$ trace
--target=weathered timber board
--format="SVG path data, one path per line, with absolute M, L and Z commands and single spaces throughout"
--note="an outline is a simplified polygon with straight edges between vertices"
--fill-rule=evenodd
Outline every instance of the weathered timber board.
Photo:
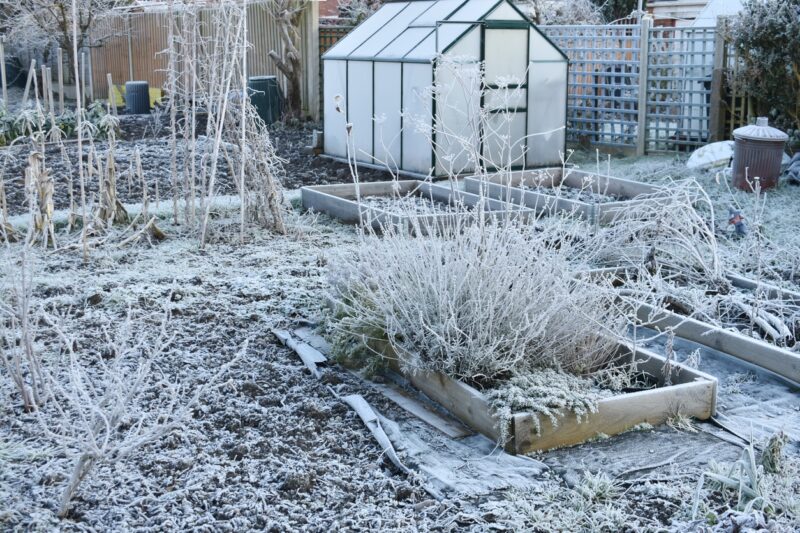
M 669 365 L 673 384 L 646 391 L 622 394 L 599 401 L 597 413 L 591 414 L 579 420 L 570 412 L 560 418 L 555 427 L 546 419 L 541 419 L 541 432 L 537 434 L 533 415 L 529 413 L 519 413 L 513 417 L 510 430 L 511 440 L 505 444 L 506 450 L 513 453 L 522 453 L 578 444 L 600 434 L 613 435 L 626 431 L 641 423 L 659 424 L 678 413 L 700 419 L 707 419 L 715 414 L 717 382 L 713 377 L 678 363 Z M 405 377 L 417 388 L 450 412 L 463 423 L 493 440 L 500 439 L 500 426 L 485 395 L 467 384 L 438 373 L 422 372 L 404 372 Z M 656 377 L 660 384 L 665 382 L 663 371 L 666 361 L 662 356 L 648 350 L 620 343 L 619 358 L 635 357 L 641 370 Z
M 447 184 L 435 184 L 414 180 L 377 182 L 359 184 L 359 196 L 396 196 L 415 195 L 448 205 L 459 203 L 469 207 L 482 206 L 482 212 L 407 215 L 394 213 L 389 210 L 357 203 L 355 184 L 343 184 L 302 187 L 301 192 L 303 208 L 325 213 L 345 223 L 367 225 L 378 231 L 389 226 L 411 229 L 420 228 L 425 229 L 445 227 L 454 224 L 460 219 L 475 219 L 482 217 L 487 220 L 495 218 L 532 217 L 533 211 L 524 207 L 515 207 L 497 199 L 485 198 L 466 192 Z
M 643 201 L 635 199 L 638 195 L 655 194 L 659 190 L 654 186 L 629 180 L 596 174 L 574 169 L 567 169 L 566 176 L 561 168 L 550 168 L 489 175 L 488 177 L 468 177 L 464 179 L 464 190 L 474 194 L 483 194 L 489 197 L 532 208 L 538 214 L 547 214 L 564 213 L 594 223 L 605 224 L 610 223 L 619 212 Z M 578 189 L 586 189 L 598 194 L 606 194 L 628 199 L 597 204 L 555 196 L 541 192 L 519 188 L 523 184 L 532 187 L 552 188 L 562 186 Z
M 645 303 L 637 303 L 637 318 L 646 326 L 661 331 L 671 328 L 675 335 L 744 360 L 771 371 L 795 383 L 800 383 L 800 356 L 790 351 L 744 335 L 740 333 L 727 330 L 665 310 L 657 309 Z

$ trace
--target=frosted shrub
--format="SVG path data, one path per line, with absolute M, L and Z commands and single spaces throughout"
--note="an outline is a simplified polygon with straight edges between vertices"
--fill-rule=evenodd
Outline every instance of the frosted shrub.
M 574 373 L 587 373 L 601 366 L 614 351 L 615 344 L 611 337 L 622 333 L 626 321 L 612 310 L 613 299 L 610 292 L 598 287 L 588 290 L 572 281 L 572 272 L 578 267 L 569 260 L 578 254 L 578 243 L 566 237 L 569 221 L 535 227 L 516 221 L 470 225 L 465 217 L 458 217 L 459 222 L 424 237 L 415 237 L 400 231 L 387 231 L 381 238 L 366 235 L 359 246 L 332 259 L 332 297 L 336 310 L 332 325 L 339 335 L 367 349 L 372 361 L 379 360 L 387 345 L 401 357 L 401 365 L 407 370 L 435 371 L 476 383 L 489 383 L 541 367 L 557 368 Z

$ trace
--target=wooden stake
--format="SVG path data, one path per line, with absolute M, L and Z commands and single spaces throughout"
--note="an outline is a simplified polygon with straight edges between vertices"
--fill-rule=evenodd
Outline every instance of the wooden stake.
M 5 38 L 4 35 L 0 41 L 0 82 L 2 85 L 2 106 L 3 108 L 7 107 L 7 81 L 6 74 L 5 61 L 4 42 Z
M 59 113 L 62 114 L 65 112 L 65 106 L 63 66 L 63 51 L 60 47 L 57 50 L 57 70 L 58 82 L 59 104 Z
M 55 115 L 54 97 L 53 90 L 53 82 L 52 71 L 51 67 L 47 67 L 46 72 L 47 79 L 48 99 L 48 108 L 51 114 Z
M 83 105 L 87 105 L 86 97 L 87 99 L 85 76 L 86 78 L 86 55 L 84 51 L 81 54 L 80 79 L 81 89 L 81 93 L 83 100 Z
M 27 103 L 28 97 L 32 80 L 35 75 L 36 69 L 36 61 L 37 60 L 33 59 L 29 68 L 29 72 L 24 91 L 22 102 L 24 107 Z
M 47 75 L 47 65 L 42 64 L 40 69 L 42 81 L 41 92 L 43 104 L 43 110 L 45 114 L 49 113 L 47 94 L 48 90 Z
M 114 92 L 114 88 L 113 81 L 111 73 L 107 73 L 108 98 L 110 103 L 113 114 L 115 117 L 118 113 L 115 95 Z

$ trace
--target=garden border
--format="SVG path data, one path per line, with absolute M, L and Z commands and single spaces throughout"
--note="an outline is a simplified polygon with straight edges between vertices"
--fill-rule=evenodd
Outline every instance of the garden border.
M 471 176 L 464 178 L 464 187 L 467 192 L 474 194 L 484 193 L 487 197 L 505 201 L 531 208 L 538 214 L 552 214 L 562 212 L 578 217 L 591 223 L 609 224 L 619 212 L 644 201 L 635 199 L 640 195 L 653 194 L 659 191 L 658 187 L 651 185 L 615 177 L 569 168 L 566 176 L 562 178 L 564 169 L 556 167 L 541 168 L 507 173 L 493 173 L 485 177 Z M 555 196 L 519 188 L 520 184 L 526 182 L 542 187 L 555 187 L 560 184 L 575 189 L 588 189 L 597 194 L 610 194 L 629 199 L 595 204 L 573 199 Z
M 617 435 L 644 423 L 655 425 L 662 424 L 677 413 L 704 421 L 716 414 L 717 378 L 673 361 L 669 362 L 663 357 L 649 350 L 620 342 L 617 354 L 619 358 L 632 357 L 639 363 L 638 368 L 658 378 L 659 388 L 621 394 L 598 400 L 598 412 L 585 415 L 579 423 L 575 413 L 563 411 L 555 427 L 547 417 L 540 417 L 541 433 L 536 435 L 533 413 L 517 413 L 512 417 L 509 430 L 510 439 L 504 446 L 509 453 L 520 454 L 579 444 L 601 435 Z M 393 368 L 405 376 L 412 385 L 445 408 L 464 424 L 493 440 L 499 441 L 501 432 L 497 418 L 492 414 L 489 399 L 478 390 L 462 382 L 440 373 L 428 372 L 404 372 L 400 369 L 397 355 L 387 355 Z M 664 386 L 663 368 L 670 368 L 671 385 Z M 384 346 L 382 353 L 395 354 L 389 346 Z
M 474 213 L 464 214 L 452 214 L 398 215 L 384 209 L 359 204 L 356 200 L 356 184 L 337 184 L 333 185 L 306 186 L 301 188 L 302 205 L 306 209 L 312 209 L 317 212 L 323 212 L 345 223 L 367 225 L 378 231 L 388 226 L 408 229 L 412 229 L 412 218 L 424 229 L 437 226 L 442 227 L 455 223 L 455 218 L 467 216 L 477 218 Z M 358 184 L 360 196 L 385 196 L 414 194 L 429 198 L 434 201 L 450 204 L 455 199 L 467 206 L 475 207 L 482 201 L 484 205 L 483 218 L 516 216 L 533 217 L 533 211 L 524 207 L 514 206 L 499 200 L 481 197 L 458 189 L 457 185 L 437 184 L 415 180 L 394 180 L 390 181 L 362 183 Z
M 800 384 L 800 355 L 788 350 L 751 337 L 703 322 L 697 319 L 677 314 L 671 311 L 656 308 L 644 302 L 636 302 L 636 316 L 642 326 L 652 328 L 660 332 L 671 327 L 676 336 L 724 353 L 763 368 L 796 384 Z M 726 277 L 736 287 L 752 290 L 759 288 L 765 290 L 768 297 L 773 298 L 778 295 L 800 303 L 800 294 L 766 283 L 760 283 L 734 273 L 726 273 Z M 581 272 L 579 276 L 588 276 L 590 280 L 602 274 L 612 274 L 619 276 L 624 267 L 612 267 Z

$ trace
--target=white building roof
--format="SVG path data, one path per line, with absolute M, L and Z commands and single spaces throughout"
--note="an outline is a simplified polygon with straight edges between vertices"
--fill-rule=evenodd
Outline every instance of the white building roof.
M 513 10 L 513 18 L 531 23 L 518 8 L 505 0 L 411 0 L 388 2 L 353 30 L 323 55 L 323 59 L 419 62 L 428 62 L 447 49 L 476 24 L 495 11 L 509 12 L 509 5 Z

